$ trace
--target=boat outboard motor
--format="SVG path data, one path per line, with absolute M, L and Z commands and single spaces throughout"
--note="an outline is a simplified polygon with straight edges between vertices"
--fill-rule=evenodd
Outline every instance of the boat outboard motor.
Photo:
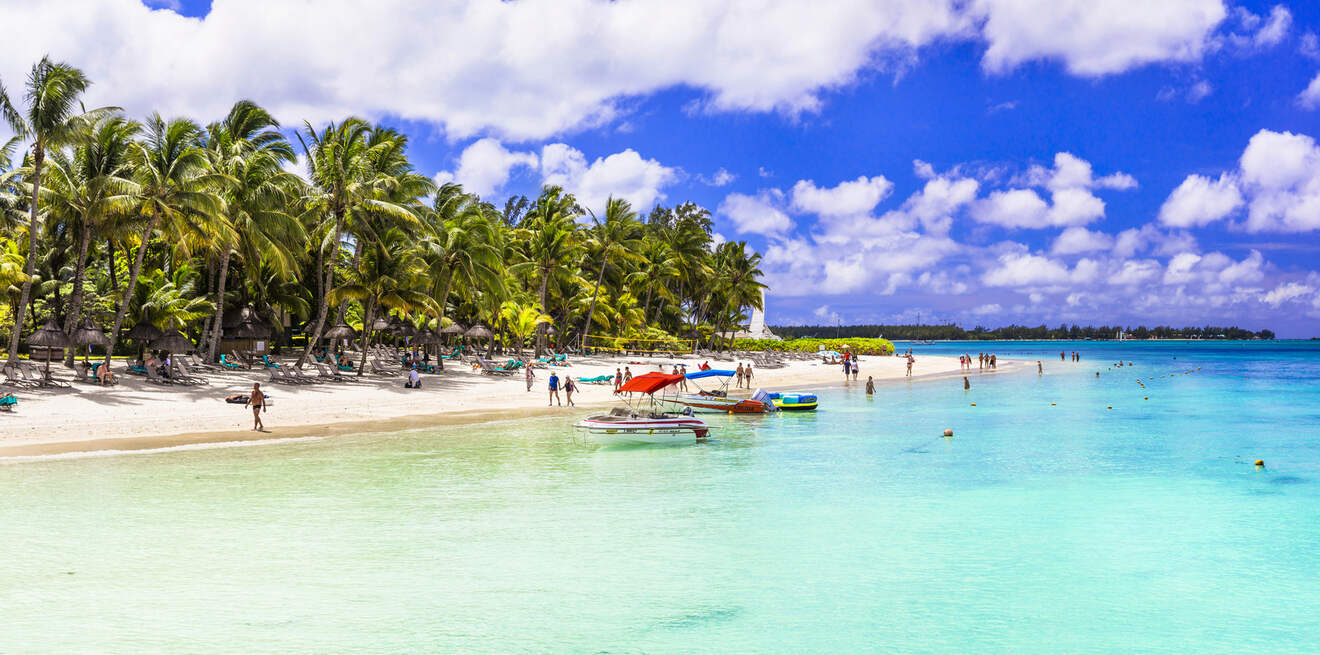
M 690 417 L 694 415 L 693 408 L 690 406 L 685 406 L 682 412 L 683 415 Z

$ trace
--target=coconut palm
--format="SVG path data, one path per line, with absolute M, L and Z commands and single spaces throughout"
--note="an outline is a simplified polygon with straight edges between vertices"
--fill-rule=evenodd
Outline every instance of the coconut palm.
M 597 298 L 607 270 L 613 261 L 621 259 L 641 260 L 637 252 L 640 247 L 641 226 L 634 211 L 625 199 L 609 197 L 603 221 L 592 214 L 594 225 L 588 235 L 588 248 L 595 251 L 600 260 L 600 265 L 580 339 L 580 346 L 585 344 L 586 337 L 590 332 Z
M 513 341 L 518 356 L 522 357 L 522 347 L 526 339 L 533 335 L 542 325 L 548 324 L 552 321 L 551 317 L 532 304 L 507 301 L 500 307 L 500 317 L 502 323 L 510 334 L 514 337 Z
M 365 305 L 363 327 L 361 363 L 357 374 L 362 375 L 370 345 L 370 328 L 380 311 L 387 313 L 392 310 L 406 312 L 435 310 L 435 302 L 426 292 L 426 266 L 408 234 L 396 227 L 379 234 L 379 238 L 366 246 L 359 267 L 350 269 L 345 277 L 345 282 L 332 290 L 329 297 L 336 301 L 355 300 Z
M 225 118 L 208 128 L 206 153 L 211 169 L 224 174 L 227 182 L 222 188 L 228 221 L 233 227 L 234 242 L 220 240 L 214 244 L 219 257 L 219 271 L 207 351 L 208 360 L 218 361 L 222 317 L 231 261 L 235 259 L 245 263 L 247 272 L 258 273 L 267 265 L 286 277 L 295 275 L 298 253 L 293 246 L 305 240 L 303 226 L 289 212 L 294 200 L 302 194 L 302 179 L 282 169 L 284 164 L 297 161 L 291 146 L 277 130 L 279 124 L 268 112 L 254 103 L 245 100 L 235 104 Z
M 438 311 L 437 318 L 438 324 L 443 322 L 449 301 L 455 284 L 466 287 L 493 286 L 499 283 L 500 254 L 496 247 L 500 232 L 486 209 L 476 197 L 464 193 L 461 186 L 453 183 L 441 186 L 436 192 L 432 211 L 423 214 L 428 229 L 423 244 L 423 257 L 427 261 Z M 442 358 L 439 363 L 443 370 L 444 363 Z
M 154 113 L 147 122 L 145 139 L 134 144 L 128 156 L 133 170 L 135 212 L 147 221 L 140 234 L 137 251 L 116 316 L 106 357 L 107 366 L 138 282 L 148 245 L 156 231 L 164 222 L 185 242 L 194 240 L 198 234 L 215 227 L 224 210 L 224 201 L 214 190 L 221 180 L 209 170 L 206 156 L 201 146 L 202 131 L 194 122 L 184 119 L 166 120 Z
M 577 219 L 582 213 L 573 196 L 557 186 L 546 186 L 519 227 L 528 261 L 508 267 L 513 275 L 528 272 L 538 281 L 538 296 L 543 311 L 549 312 L 549 289 L 552 281 L 561 282 L 567 277 L 576 273 L 575 260 L 579 251 Z M 537 329 L 536 356 L 542 355 L 544 329 Z
M 20 114 L 0 81 L 0 114 L 17 136 L 32 139 L 30 173 L 24 177 L 29 188 L 28 227 L 29 245 L 25 266 L 25 279 L 22 283 L 21 298 L 15 311 L 14 326 L 9 345 L 9 362 L 16 362 L 19 341 L 30 297 L 36 263 L 39 232 L 39 201 L 43 170 L 48 149 L 58 148 L 75 140 L 88 122 L 103 114 L 110 112 L 112 107 L 85 112 L 78 99 L 90 83 L 81 71 L 71 66 L 44 57 L 32 67 L 25 84 L 26 112 Z

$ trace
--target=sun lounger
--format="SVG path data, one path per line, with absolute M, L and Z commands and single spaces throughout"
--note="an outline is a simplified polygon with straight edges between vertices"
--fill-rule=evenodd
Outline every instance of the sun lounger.
M 268 368 L 280 368 L 279 364 L 270 360 L 269 355 L 262 355 L 261 358 L 264 365 Z
M 582 377 L 578 378 L 579 383 L 594 384 L 610 384 L 613 379 L 614 375 L 600 375 L 592 377 Z
M 312 364 L 318 373 L 318 378 L 340 382 L 346 381 L 345 377 L 339 374 L 339 372 L 325 365 L 318 363 Z
M 286 376 L 290 376 L 300 382 L 306 384 L 318 383 L 320 381 L 313 377 L 306 375 L 296 367 L 291 366 L 281 369 Z
M 385 365 L 378 359 L 372 359 L 370 363 L 371 365 L 371 372 L 374 374 L 386 376 L 393 376 L 397 375 L 402 371 L 399 369 L 392 369 Z
M 12 412 L 17 405 L 18 401 L 12 394 L 7 394 L 0 397 L 0 411 L 7 412 Z
M 481 368 L 482 373 L 486 375 L 502 375 L 506 376 L 515 374 L 513 370 L 509 370 L 502 367 L 497 367 L 490 362 L 490 361 L 483 358 L 477 358 L 477 361 Z
M 36 385 L 25 378 L 20 367 L 16 366 L 7 365 L 4 366 L 4 372 L 6 377 L 5 384 L 21 387 L 31 387 Z
M 225 354 L 221 354 L 220 362 L 223 367 L 227 369 L 240 369 L 244 368 L 244 367 L 231 361 L 230 355 Z
M 177 358 L 173 360 L 177 373 L 173 379 L 178 382 L 189 384 L 205 384 L 207 380 L 199 376 L 193 375 L 186 361 L 182 358 Z
M 148 381 L 158 384 L 172 384 L 173 380 L 162 377 L 154 366 L 148 366 L 145 370 Z

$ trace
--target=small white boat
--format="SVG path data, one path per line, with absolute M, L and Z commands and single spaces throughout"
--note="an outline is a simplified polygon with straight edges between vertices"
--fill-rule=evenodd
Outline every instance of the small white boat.
M 666 413 L 660 409 L 654 394 L 682 379 L 683 375 L 669 375 L 653 372 L 637 376 L 620 387 L 620 393 L 636 393 L 643 394 L 636 400 L 625 401 L 626 405 L 612 410 L 608 413 L 589 416 L 574 424 L 575 428 L 586 433 L 592 441 L 606 445 L 631 445 L 677 443 L 694 443 L 707 437 L 710 426 L 687 410 L 681 415 Z M 649 407 L 643 402 L 641 398 L 649 399 Z

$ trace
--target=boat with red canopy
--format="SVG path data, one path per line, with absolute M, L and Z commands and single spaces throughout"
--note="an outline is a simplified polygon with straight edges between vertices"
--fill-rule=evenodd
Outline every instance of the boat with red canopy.
M 625 445 L 694 442 L 705 439 L 710 429 L 709 425 L 687 412 L 677 415 L 665 412 L 660 408 L 664 391 L 682 379 L 682 375 L 651 372 L 633 378 L 620 386 L 619 393 L 636 394 L 625 398 L 625 406 L 615 408 L 608 413 L 590 416 L 576 423 L 574 427 L 587 433 L 592 440 L 605 445 Z M 662 399 L 655 398 L 655 393 L 662 393 Z

